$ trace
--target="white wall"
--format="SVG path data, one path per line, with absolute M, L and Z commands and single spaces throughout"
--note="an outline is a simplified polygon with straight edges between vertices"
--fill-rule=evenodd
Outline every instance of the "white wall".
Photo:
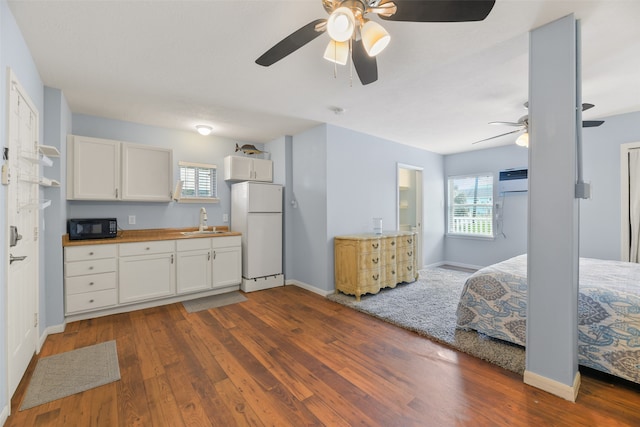
M 527 167 L 528 161 L 528 149 L 513 145 L 444 156 L 444 163 L 444 190 L 446 198 L 446 177 L 466 174 L 490 172 L 494 174 L 494 201 L 502 204 L 502 228 L 497 228 L 498 234 L 501 230 L 505 235 L 499 234 L 493 239 L 486 239 L 455 237 L 447 237 L 444 246 L 444 260 L 450 263 L 472 266 L 486 266 L 527 252 L 527 208 L 528 204 L 527 193 L 507 193 L 501 198 L 498 193 L 498 176 L 500 170 L 518 167 Z

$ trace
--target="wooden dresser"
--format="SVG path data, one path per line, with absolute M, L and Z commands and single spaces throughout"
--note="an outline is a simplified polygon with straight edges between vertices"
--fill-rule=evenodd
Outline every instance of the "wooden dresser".
M 415 247 L 415 232 L 385 232 L 381 234 L 360 234 L 334 237 L 335 277 L 335 286 L 337 291 L 356 296 L 356 300 L 360 301 L 360 296 L 367 293 L 378 293 L 380 289 L 388 287 L 395 287 L 398 283 L 415 281 L 419 276 L 416 270 Z

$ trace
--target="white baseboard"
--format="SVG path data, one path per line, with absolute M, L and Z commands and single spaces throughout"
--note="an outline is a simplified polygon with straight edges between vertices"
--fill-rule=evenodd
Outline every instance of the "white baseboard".
M 0 425 L 4 425 L 6 422 L 10 414 L 10 403 L 4 407 L 0 413 Z
M 40 337 L 38 343 L 36 353 L 39 353 L 48 335 L 53 334 L 60 333 L 64 332 L 66 325 L 66 323 L 62 323 L 64 324 L 50 326 L 45 329 Z
M 447 265 L 464 268 L 478 270 L 485 267 L 481 266 L 463 263 L 446 261 L 444 261 L 435 266 Z
M 323 289 L 318 288 L 309 284 L 295 280 L 288 280 L 285 282 L 285 286 L 290 285 L 294 285 L 309 291 L 325 297 L 328 295 L 332 294 L 335 292 L 332 290 L 328 291 Z
M 577 397 L 581 382 L 581 377 L 579 372 L 576 372 L 572 386 L 567 385 L 532 372 L 525 370 L 524 375 L 524 383 L 548 392 L 571 402 L 575 402 Z

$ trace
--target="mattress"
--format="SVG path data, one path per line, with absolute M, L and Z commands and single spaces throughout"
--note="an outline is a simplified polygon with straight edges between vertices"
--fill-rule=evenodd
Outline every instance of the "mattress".
M 578 364 L 640 383 L 640 265 L 633 263 L 585 258 L 580 258 L 578 309 Z M 464 285 L 457 311 L 457 327 L 463 329 L 472 329 L 492 337 L 524 346 L 526 341 L 527 283 L 527 259 L 526 254 L 481 269 L 469 277 Z

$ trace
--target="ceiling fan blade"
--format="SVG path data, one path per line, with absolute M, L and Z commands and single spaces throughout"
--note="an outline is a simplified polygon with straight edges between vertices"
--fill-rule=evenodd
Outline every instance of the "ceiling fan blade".
M 379 6 L 381 6 L 392 1 L 397 5 L 397 12 L 390 16 L 379 15 L 381 19 L 393 21 L 426 22 L 452 22 L 481 21 L 485 19 L 492 9 L 496 0 L 390 0 L 388 1 L 382 1 Z
M 287 56 L 324 33 L 326 29 L 326 25 L 321 25 L 326 23 L 326 19 L 317 19 L 302 27 L 279 42 L 261 56 L 254 62 L 265 67 L 271 65 Z
M 603 121 L 598 120 L 595 120 L 591 121 L 583 121 L 583 127 L 587 128 L 588 127 L 597 127 L 603 124 L 605 122 Z
M 370 57 L 365 50 L 362 40 L 361 39 L 353 42 L 352 51 L 352 60 L 357 73 L 362 84 L 366 85 L 374 82 L 378 79 L 377 62 L 375 57 Z
M 590 109 L 594 107 L 594 104 L 587 103 L 583 103 L 582 106 L 582 111 L 585 111 Z
M 498 135 L 492 137 L 477 141 L 472 143 L 472 145 L 494 139 L 504 136 L 522 131 L 522 129 L 517 129 L 519 130 L 516 130 Z
M 523 127 L 524 125 L 523 123 L 511 122 L 496 121 L 493 121 L 488 123 L 488 124 L 495 125 L 501 125 L 514 126 Z

